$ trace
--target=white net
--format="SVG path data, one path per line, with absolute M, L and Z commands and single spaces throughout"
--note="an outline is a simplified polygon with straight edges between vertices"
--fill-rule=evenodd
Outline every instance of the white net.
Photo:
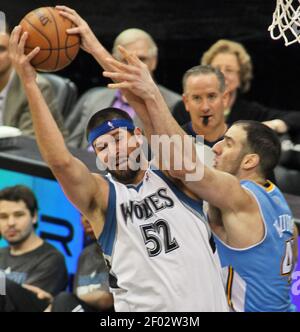
M 271 24 L 268 29 L 272 38 L 276 40 L 282 38 L 284 39 L 286 47 L 296 42 L 300 43 L 300 3 L 299 5 L 300 0 L 277 0 L 276 8 L 273 14 L 273 20 Z

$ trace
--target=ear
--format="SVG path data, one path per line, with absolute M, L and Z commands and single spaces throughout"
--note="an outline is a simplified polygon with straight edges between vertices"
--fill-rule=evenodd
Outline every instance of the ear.
M 36 212 L 33 217 L 32 219 L 32 223 L 33 225 L 37 224 L 38 218 L 37 212 Z
M 189 112 L 188 99 L 187 95 L 184 93 L 182 94 L 182 98 L 185 108 L 186 111 Z
M 245 170 L 250 170 L 255 168 L 259 166 L 260 158 L 258 154 L 254 154 L 255 153 L 251 154 L 246 154 L 243 159 L 242 164 L 242 168 Z
M 143 135 L 142 129 L 138 127 L 135 127 L 134 132 L 134 133 L 136 136 Z
M 134 130 L 134 134 L 136 139 L 140 146 L 141 145 L 143 144 L 143 133 L 141 129 L 142 128 L 136 127 Z

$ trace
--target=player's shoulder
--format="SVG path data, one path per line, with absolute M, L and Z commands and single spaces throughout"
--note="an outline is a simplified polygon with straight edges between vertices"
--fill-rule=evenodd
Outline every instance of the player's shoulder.
M 108 174 L 102 173 L 101 174 L 95 173 L 91 173 L 94 178 L 97 182 L 98 184 L 103 185 L 109 187 L 111 181 L 109 176 L 106 175 Z

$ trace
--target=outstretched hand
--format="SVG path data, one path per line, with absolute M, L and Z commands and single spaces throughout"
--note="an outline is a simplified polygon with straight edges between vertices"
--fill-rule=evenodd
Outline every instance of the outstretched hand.
M 24 48 L 28 37 L 28 32 L 22 32 L 22 26 L 16 26 L 13 30 L 10 37 L 9 44 L 9 55 L 13 65 L 20 78 L 27 81 L 36 80 L 36 71 L 30 63 L 31 60 L 37 55 L 41 48 L 38 47 L 34 48 L 27 56 L 24 52 Z
M 125 64 L 114 59 L 106 59 L 113 71 L 104 71 L 103 75 L 112 79 L 115 83 L 108 84 L 108 87 L 112 89 L 118 89 L 127 90 L 131 92 L 131 93 L 145 101 L 148 99 L 153 98 L 157 92 L 158 88 L 154 82 L 150 73 L 147 66 L 134 54 L 129 53 L 126 49 L 119 45 L 119 50 L 126 62 Z
M 92 55 L 94 47 L 98 44 L 98 41 L 96 37 L 87 23 L 75 10 L 70 8 L 66 6 L 56 6 L 55 8 L 59 11 L 60 15 L 72 21 L 76 27 L 71 28 L 67 29 L 67 33 L 70 34 L 79 34 L 81 38 L 81 48 Z

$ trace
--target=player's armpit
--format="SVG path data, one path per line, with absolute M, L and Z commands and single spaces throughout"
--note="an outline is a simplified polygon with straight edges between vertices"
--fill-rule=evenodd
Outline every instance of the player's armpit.
M 202 178 L 194 181 L 187 181 L 185 177 L 181 179 L 187 188 L 197 195 L 197 197 L 206 201 L 223 211 L 240 211 L 253 205 L 254 201 L 250 195 L 241 185 L 239 180 L 233 175 L 204 166 L 204 170 Z
M 94 231 L 96 238 L 98 238 L 102 231 L 104 224 L 104 218 L 106 211 L 108 202 L 109 190 L 109 185 L 106 179 L 104 179 L 101 175 L 90 173 L 89 169 L 78 159 L 72 156 L 68 162 L 59 166 L 51 168 L 55 176 L 61 185 L 64 192 L 68 198 L 89 221 Z

